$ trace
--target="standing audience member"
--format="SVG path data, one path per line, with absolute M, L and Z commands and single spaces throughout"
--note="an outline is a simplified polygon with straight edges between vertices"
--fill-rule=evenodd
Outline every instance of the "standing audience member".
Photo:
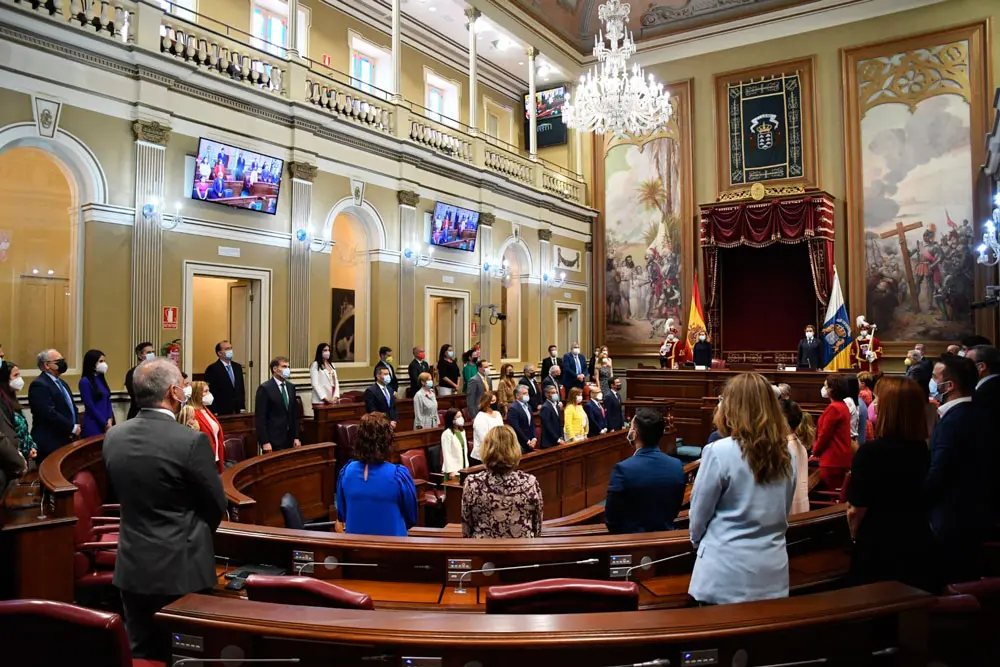
M 537 432 L 529 402 L 528 387 L 519 384 L 516 389 L 515 399 L 507 409 L 507 420 L 509 425 L 514 431 L 521 449 L 521 453 L 525 454 L 537 448 L 538 444 Z
M 810 511 L 809 490 L 808 454 L 806 448 L 796 434 L 802 423 L 803 417 L 803 412 L 796 402 L 786 399 L 780 399 L 781 407 L 790 429 L 787 439 L 790 447 L 794 453 L 796 480 L 796 484 L 790 514 L 798 514 Z
M 242 413 L 246 411 L 246 392 L 242 366 L 233 360 L 233 350 L 230 341 L 223 340 L 216 345 L 215 349 L 218 359 L 205 369 L 204 378 L 208 384 L 215 399 L 211 411 L 218 416 Z
M 455 408 L 451 408 L 446 412 L 444 420 L 444 430 L 441 437 L 442 457 L 442 470 L 447 480 L 456 477 L 460 471 L 469 467 L 469 453 L 464 426 L 464 419 L 460 411 Z
M 623 404 L 621 394 L 621 388 L 622 384 L 620 379 L 616 377 L 612 380 L 610 391 L 605 394 L 603 404 L 606 414 L 608 431 L 612 432 L 622 430 L 625 425 L 625 418 Z
M 462 358 L 463 364 L 462 373 L 463 381 L 462 388 L 464 393 L 468 393 L 468 385 L 474 379 L 478 373 L 478 363 L 480 359 L 480 350 L 472 349 L 464 352 Z
M 133 657 L 163 661 L 169 658 L 169 634 L 155 630 L 154 615 L 168 604 L 188 593 L 209 591 L 216 585 L 213 534 L 223 518 L 227 501 L 206 435 L 176 423 L 176 416 L 184 403 L 183 380 L 175 362 L 161 358 L 139 364 L 132 377 L 140 413 L 136 418 L 107 432 L 103 447 L 103 458 L 109 481 L 120 503 L 119 537 L 113 584 L 120 590 L 125 624 Z
M 713 348 L 711 342 L 708 341 L 706 333 L 703 331 L 698 333 L 697 340 L 693 348 L 693 362 L 696 367 L 703 367 L 711 370 L 713 357 Z
M 48 349 L 39 353 L 36 360 L 40 375 L 30 384 L 28 395 L 32 416 L 32 437 L 37 446 L 38 452 L 37 462 L 39 467 L 47 456 L 80 435 L 81 429 L 76 410 L 69 387 L 60 377 L 67 371 L 67 363 L 61 354 L 55 349 Z
M 187 406 L 193 409 L 193 417 L 196 423 L 195 427 L 206 435 L 212 448 L 216 466 L 221 475 L 225 465 L 224 431 L 221 424 L 209 408 L 214 404 L 214 397 L 207 383 L 203 382 L 193 382 L 190 387 L 191 391 Z
M 530 408 L 534 412 L 540 407 L 544 399 L 543 394 L 536 379 L 536 372 L 534 364 L 526 364 L 523 370 L 523 374 L 518 384 L 528 388 L 529 404 Z
M 779 391 L 779 398 L 782 400 L 791 400 L 791 388 L 789 384 L 785 383 L 778 383 L 777 387 Z
M 567 403 L 564 409 L 563 419 L 564 425 L 564 438 L 567 443 L 586 438 L 589 428 L 587 416 L 582 406 L 583 398 L 581 388 L 573 388 L 568 392 Z
M 132 367 L 127 371 L 124 382 L 126 390 L 130 399 L 130 404 L 126 419 L 132 419 L 139 413 L 139 407 L 135 400 L 135 396 L 133 386 L 133 375 L 136 367 L 144 361 L 151 361 L 156 358 L 154 346 L 149 342 L 142 342 L 135 347 L 136 360 L 136 365 Z
M 991 346 L 991 341 L 986 337 L 979 335 L 970 335 L 961 339 L 961 349 L 958 353 L 958 355 L 963 357 L 967 355 L 968 351 L 977 346 Z
M 335 367 L 330 361 L 331 355 L 331 346 L 327 343 L 321 343 L 317 346 L 315 357 L 310 367 L 310 380 L 312 388 L 311 402 L 314 406 L 335 404 L 339 401 L 340 395 L 339 381 Z
M 858 447 L 865 442 L 866 436 L 866 430 L 868 418 L 868 404 L 861 398 L 861 385 L 856 375 L 847 375 L 848 389 L 850 404 L 846 398 L 844 403 L 848 403 L 849 409 L 853 403 L 852 420 L 852 440 L 857 442 Z M 856 452 L 857 448 L 852 441 L 852 446 Z
M 423 347 L 418 346 L 413 348 L 413 358 L 408 366 L 409 386 L 406 393 L 406 398 L 413 398 L 423 386 L 422 382 L 419 378 L 422 373 L 430 373 L 430 366 L 426 360 L 426 354 Z
M 434 383 L 430 372 L 422 372 L 417 379 L 421 388 L 413 395 L 414 409 L 414 430 L 437 428 L 440 424 L 440 418 L 438 408 L 437 395 L 434 389 Z
M 872 373 L 865 371 L 857 373 L 857 378 L 859 385 L 859 397 L 869 408 L 874 401 L 874 395 L 875 379 Z M 869 422 L 871 420 L 869 415 Z
M 816 440 L 817 434 L 816 426 L 811 415 L 803 410 L 799 426 L 795 430 L 795 434 L 797 439 L 807 452 L 812 452 Z M 871 428 L 874 428 L 873 423 Z
M 853 461 L 847 497 L 849 503 L 847 517 L 854 544 L 850 573 L 852 585 L 894 580 L 931 590 L 929 557 L 932 541 L 923 503 L 923 487 L 930 461 L 926 443 L 926 422 L 923 418 L 924 395 L 918 384 L 910 378 L 885 376 L 878 382 L 879 412 L 872 439 L 862 445 Z
M 468 380 L 466 384 L 466 399 L 467 409 L 471 418 L 474 420 L 478 413 L 481 398 L 488 392 L 492 392 L 492 387 L 489 378 L 489 362 L 485 360 L 480 360 L 476 362 L 477 364 L 477 372 L 475 376 Z
M 613 372 L 612 361 L 608 354 L 606 347 L 601 349 L 598 357 L 597 367 L 595 371 L 595 382 L 603 393 L 607 394 L 610 389 L 610 383 L 613 376 Z
M 20 476 L 27 472 L 28 464 L 27 459 L 21 454 L 19 441 L 15 431 L 13 421 L 4 404 L 0 400 L 0 496 L 5 491 L 8 481 Z M 4 362 L 0 363 L 0 368 L 4 368 L 8 365 Z
M 501 366 L 500 377 L 496 391 L 501 412 L 506 418 L 508 408 L 515 400 L 515 388 L 517 384 L 514 371 L 512 364 L 506 363 Z
M 975 362 L 967 358 L 945 356 L 935 364 L 930 385 L 932 393 L 941 404 L 939 409 L 940 419 L 935 427 L 930 446 L 930 468 L 926 478 L 925 493 L 939 561 L 937 569 L 945 584 L 973 580 L 983 576 L 983 544 L 991 528 L 988 510 L 992 472 L 989 468 L 991 452 L 985 449 L 986 441 L 977 436 L 975 414 L 972 398 L 978 378 Z M 992 447 L 996 446 L 997 434 L 993 432 Z
M 481 465 L 482 461 L 480 451 L 488 432 L 497 427 L 503 426 L 503 418 L 499 411 L 497 396 L 491 391 L 487 391 L 480 397 L 477 407 L 476 415 L 473 421 L 473 449 L 470 455 L 470 462 L 474 465 Z M 471 413 L 472 403 L 468 407 Z
M 272 377 L 257 388 L 255 403 L 255 418 L 257 439 L 263 453 L 269 453 L 276 450 L 282 450 L 300 446 L 298 410 L 295 387 L 289 380 L 291 371 L 288 358 L 276 356 L 269 364 Z
M 195 431 L 201 431 L 197 420 L 195 416 L 195 409 L 190 405 L 184 405 L 178 413 L 176 419 L 177 423 L 181 424 Z
M 812 458 L 818 461 L 822 483 L 826 489 L 833 491 L 841 489 L 846 472 L 850 469 L 853 455 L 851 444 L 851 412 L 843 400 L 848 397 L 848 386 L 846 378 L 841 374 L 828 376 L 821 390 L 822 397 L 830 401 L 818 421 L 816 441 L 812 451 Z
M 437 365 L 438 377 L 439 375 L 438 393 L 440 396 L 451 395 L 458 392 L 459 388 L 459 383 L 460 371 L 455 360 L 455 350 L 453 346 L 449 344 L 443 344 L 440 350 Z
M 814 370 L 818 370 L 823 367 L 822 360 L 823 351 L 819 341 L 815 337 L 815 329 L 812 324 L 805 326 L 805 337 L 799 342 L 797 364 L 798 368 Z
M 559 366 L 560 362 L 558 354 L 558 349 L 556 345 L 550 345 L 548 348 L 548 357 L 545 358 L 542 363 L 541 374 L 544 379 L 549 377 L 549 371 L 552 366 Z
M 31 436 L 27 420 L 18 400 L 17 393 L 23 390 L 25 383 L 18 366 L 11 361 L 6 360 L 0 366 L 0 420 L 9 422 L 14 432 L 19 450 L 24 458 L 28 461 L 35 460 L 37 456 L 37 448 Z
M 79 390 L 82 402 L 85 408 L 81 426 L 81 437 L 86 438 L 102 434 L 109 430 L 115 423 L 110 396 L 111 392 L 106 379 L 108 368 L 104 353 L 98 350 L 89 350 L 84 357 L 81 378 L 79 382 Z
M 365 390 L 364 395 L 366 414 L 380 413 L 386 416 L 392 428 L 396 428 L 398 416 L 397 411 L 396 397 L 391 390 L 392 375 L 390 369 L 382 367 L 376 377 L 376 382 Z
M 547 385 L 545 389 L 546 399 L 540 410 L 541 428 L 541 448 L 545 449 L 559 445 L 565 444 L 561 405 L 559 399 L 558 388 L 554 385 Z
M 379 376 L 383 370 L 388 370 L 390 377 L 390 383 L 387 385 L 390 392 L 395 396 L 398 391 L 398 379 L 393 365 L 392 348 L 383 346 L 379 350 L 379 360 L 376 364 L 373 370 L 373 375 L 376 381 L 379 381 Z
M 726 383 L 725 398 L 716 414 L 716 426 L 724 438 L 705 447 L 692 492 L 689 515 L 691 540 L 697 552 L 688 594 L 702 604 L 719 604 L 787 597 L 789 585 L 788 560 L 786 541 L 787 520 L 795 489 L 795 469 L 794 454 L 787 440 L 788 426 L 769 382 L 755 372 L 734 376 Z
M 501 426 L 490 431 L 482 445 L 483 463 L 487 469 L 473 474 L 466 479 L 461 508 L 463 537 L 476 538 L 527 538 L 540 536 L 542 526 L 543 502 L 540 487 L 535 477 L 516 469 L 521 457 L 521 451 L 514 431 L 508 426 Z
M 393 427 L 381 413 L 363 415 L 357 431 L 357 442 L 354 459 L 341 468 L 337 485 L 336 504 L 339 521 L 343 522 L 346 533 L 405 537 L 409 528 L 417 524 L 417 500 L 414 482 L 406 466 L 388 462 L 392 445 Z
M 580 352 L 580 347 L 579 343 L 574 342 L 570 352 L 563 357 L 561 365 L 561 374 L 563 386 L 568 394 L 574 388 L 578 388 L 582 389 L 585 384 L 587 373 L 587 361 Z
M 662 452 L 659 447 L 666 424 L 661 413 L 649 408 L 639 408 L 631 422 L 627 438 L 635 448 L 634 455 L 614 465 L 608 486 L 605 505 L 605 521 L 610 533 L 638 533 L 674 530 L 674 521 L 683 501 L 686 483 L 683 467 L 679 460 Z
M 542 382 L 543 393 L 550 386 L 555 387 L 557 393 L 560 397 L 560 401 L 563 397 L 564 391 L 560 381 L 561 373 L 561 367 L 557 364 L 550 365 L 550 367 L 547 375 Z
M 995 446 L 997 435 L 1000 431 L 1000 365 L 1000 352 L 995 347 L 980 345 L 969 350 L 967 356 L 977 367 L 978 380 L 973 396 L 973 405 L 977 428 L 977 435 L 981 441 L 980 448 L 990 454 L 989 469 L 993 475 L 1000 469 L 1000 447 Z M 1000 485 L 992 484 L 992 495 L 990 502 L 991 522 L 995 525 L 1000 523 Z M 2 372 L 0 372 L 0 385 L 2 385 Z
M 587 417 L 588 425 L 587 435 L 591 438 L 608 432 L 606 412 L 602 404 L 603 400 L 603 392 L 597 387 L 591 387 L 590 398 L 584 406 L 584 410 Z

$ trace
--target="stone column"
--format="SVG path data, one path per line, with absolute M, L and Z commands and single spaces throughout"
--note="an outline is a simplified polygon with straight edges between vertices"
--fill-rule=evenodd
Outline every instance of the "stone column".
M 150 341 L 159 350 L 161 339 L 162 273 L 162 229 L 159 221 L 164 209 L 165 153 L 171 129 L 154 121 L 139 120 L 134 123 L 136 172 L 135 177 L 135 216 L 133 225 L 131 289 L 130 348 L 139 342 Z
M 401 86 L 401 12 L 400 8 L 401 0 L 392 0 L 391 6 L 392 10 L 392 27 L 391 48 L 393 79 L 392 85 L 393 101 L 402 101 Z
M 591 297 L 587 306 L 588 315 L 586 332 L 587 338 L 587 342 L 582 348 L 586 350 L 592 350 L 597 343 L 594 339 L 595 334 L 594 327 L 595 318 L 594 315 L 595 310 L 594 306 L 596 295 Z M 593 285 L 594 276 L 593 265 L 593 242 L 589 241 L 585 243 L 585 280 L 587 285 Z M 601 341 L 602 345 L 606 341 Z
M 417 344 L 424 344 L 424 341 L 418 341 L 415 331 L 415 257 L 409 259 L 401 255 L 399 273 L 399 318 L 398 322 L 399 334 L 399 349 L 395 356 L 400 362 L 411 359 L 411 350 Z M 422 244 L 416 243 L 418 226 L 416 207 L 419 203 L 420 197 L 415 191 L 397 191 L 398 208 L 400 228 L 401 251 L 410 246 L 418 254 Z M 430 350 L 427 357 L 431 357 Z
M 578 129 L 573 129 L 574 139 L 575 165 L 575 171 L 582 179 L 583 173 L 582 139 L 582 132 Z
M 481 12 L 473 6 L 465 9 L 465 14 L 468 19 L 469 43 L 469 112 L 468 125 L 474 135 L 478 129 L 477 120 L 477 46 L 476 23 L 481 16 Z
M 310 329 L 310 281 L 311 235 L 313 227 L 311 223 L 312 201 L 312 185 L 318 170 L 316 166 L 303 162 L 288 162 L 288 170 L 292 180 L 291 197 L 291 236 L 289 252 L 289 346 L 288 355 L 293 369 L 304 369 L 309 367 L 311 358 L 309 335 Z M 300 229 L 305 230 L 310 236 L 305 242 L 299 241 L 295 233 Z
M 535 60 L 539 50 L 530 46 L 526 48 L 526 54 L 528 58 L 528 68 L 529 94 L 528 92 L 529 107 L 528 111 L 529 117 L 529 148 L 530 156 L 533 160 L 537 158 L 537 121 L 536 84 L 535 80 L 536 74 Z
M 298 0 L 287 0 L 288 13 L 287 22 L 287 40 L 286 49 L 288 57 L 291 59 L 299 57 L 297 38 L 298 32 Z
M 488 356 L 492 354 L 490 345 L 491 337 L 491 326 L 489 322 L 489 311 L 487 307 L 492 303 L 492 286 L 493 280 L 488 273 L 484 272 L 480 265 L 480 304 L 483 308 L 482 315 L 478 320 L 479 326 L 479 332 L 478 339 L 481 343 L 485 357 L 499 367 L 499 356 L 495 361 Z M 487 212 L 480 214 L 479 227 L 479 242 L 482 258 L 490 257 L 494 251 L 492 240 L 492 228 L 495 221 L 495 214 Z M 469 341 L 474 344 L 477 338 L 473 338 Z
M 539 229 L 539 266 L 540 288 L 539 304 L 540 312 L 540 349 L 542 353 L 547 354 L 548 346 L 553 343 L 551 338 L 554 325 L 552 319 L 554 310 L 552 306 L 554 299 L 550 282 L 556 278 L 552 273 L 551 261 L 552 257 L 551 245 L 552 231 L 548 229 Z M 549 273 L 549 282 L 542 278 Z

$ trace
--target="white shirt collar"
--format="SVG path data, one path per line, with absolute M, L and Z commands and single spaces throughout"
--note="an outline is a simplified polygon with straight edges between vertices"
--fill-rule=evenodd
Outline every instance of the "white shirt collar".
M 938 408 L 938 412 L 939 416 L 943 418 L 947 412 L 951 410 L 955 406 L 959 404 L 970 402 L 972 401 L 972 397 L 962 397 L 945 403 Z
M 1000 377 L 997 373 L 992 375 L 989 375 L 983 378 L 977 383 L 976 388 L 977 390 L 981 388 L 985 383 L 995 378 Z
M 220 358 L 220 361 L 227 367 L 231 365 L 231 360 L 223 359 L 225 358 Z
M 162 408 L 142 408 L 142 410 L 160 413 L 168 416 L 175 420 L 178 416 L 169 410 Z
M 284 380 L 280 378 L 272 376 L 272 378 L 279 387 L 284 384 Z

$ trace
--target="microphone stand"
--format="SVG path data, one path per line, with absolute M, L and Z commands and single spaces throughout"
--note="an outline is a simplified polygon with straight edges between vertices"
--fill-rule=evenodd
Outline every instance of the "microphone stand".
M 630 580 L 630 576 L 633 571 L 637 569 L 647 568 L 653 565 L 691 555 L 695 553 L 694 551 L 689 551 L 652 561 L 642 564 L 630 567 L 626 570 L 625 579 L 626 583 Z
M 517 566 L 511 566 L 498 568 L 494 567 L 490 567 L 477 570 L 471 570 L 463 572 L 459 579 L 457 588 L 453 591 L 457 594 L 466 594 L 467 591 L 464 587 L 464 580 L 467 575 L 471 575 L 477 573 L 488 573 L 529 569 L 533 569 L 545 567 L 576 565 L 589 565 L 598 563 L 600 559 L 594 558 L 570 562 L 546 563 L 541 563 Z

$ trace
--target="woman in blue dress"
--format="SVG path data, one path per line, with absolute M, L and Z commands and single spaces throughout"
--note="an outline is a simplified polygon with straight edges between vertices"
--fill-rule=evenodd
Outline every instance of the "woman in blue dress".
M 109 386 L 105 378 L 108 368 L 104 353 L 99 350 L 89 350 L 85 355 L 83 363 L 82 374 L 79 384 L 80 395 L 85 408 L 81 429 L 81 437 L 86 438 L 105 433 L 115 422 L 113 414 Z
M 386 417 L 380 413 L 363 415 L 358 429 L 355 458 L 341 469 L 337 485 L 336 500 L 338 520 L 344 522 L 346 533 L 391 536 L 406 536 L 408 529 L 417 523 L 417 501 L 415 485 L 409 472 L 404 466 L 387 462 L 392 445 L 392 430 Z

